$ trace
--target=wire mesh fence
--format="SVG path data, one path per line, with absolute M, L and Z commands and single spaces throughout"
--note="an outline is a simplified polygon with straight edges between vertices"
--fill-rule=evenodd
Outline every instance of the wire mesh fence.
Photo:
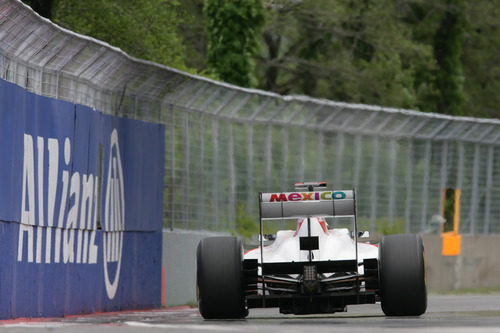
M 373 231 L 385 228 L 399 228 L 403 231 L 418 232 L 429 230 L 432 216 L 442 214 L 446 199 L 442 189 L 460 189 L 460 232 L 474 234 L 500 233 L 500 120 L 448 116 L 374 106 L 342 103 L 299 96 L 282 96 L 262 91 L 241 88 L 180 72 L 170 68 L 132 58 L 121 51 L 102 42 L 67 31 L 38 16 L 18 0 L 0 0 L 0 77 L 34 93 L 86 105 L 105 113 L 165 124 L 166 132 L 164 211 L 164 226 L 171 228 L 219 230 L 236 230 L 245 221 L 258 215 L 257 196 L 259 191 L 288 191 L 296 181 L 321 180 L 338 189 L 356 188 L 358 192 L 358 215 L 361 226 Z

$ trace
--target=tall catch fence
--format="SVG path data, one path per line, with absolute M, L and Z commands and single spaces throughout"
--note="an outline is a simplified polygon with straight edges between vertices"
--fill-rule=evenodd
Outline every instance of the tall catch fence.
M 426 231 L 433 215 L 440 214 L 444 202 L 443 189 L 460 189 L 460 232 L 474 234 L 500 233 L 500 121 L 449 116 L 367 105 L 341 103 L 299 96 L 283 96 L 257 90 L 246 89 L 210 80 L 130 57 L 120 50 L 99 41 L 67 31 L 38 16 L 18 0 L 0 0 L 0 77 L 34 93 L 89 106 L 105 113 L 166 124 L 166 145 L 164 208 L 164 225 L 172 228 L 218 230 L 234 230 L 238 222 L 258 215 L 257 195 L 259 191 L 289 190 L 296 181 L 321 180 L 338 189 L 356 188 L 358 192 L 358 214 L 361 225 L 373 231 L 383 226 L 402 226 L 403 230 L 414 232 Z

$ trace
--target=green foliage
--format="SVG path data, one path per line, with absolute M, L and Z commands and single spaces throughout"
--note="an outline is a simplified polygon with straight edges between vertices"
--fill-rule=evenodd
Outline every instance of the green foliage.
M 233 234 L 241 236 L 245 241 L 247 241 L 259 234 L 260 230 L 259 220 L 258 216 L 254 216 L 248 213 L 247 207 L 243 204 L 237 204 L 236 215 L 236 232 L 232 231 Z M 277 220 L 269 221 L 265 221 L 263 224 L 263 234 L 276 234 L 280 230 L 295 230 L 297 226 L 297 219 L 289 219 L 288 220 L 276 221 Z
M 439 92 L 438 105 L 438 112 L 456 115 L 463 115 L 462 106 L 464 100 L 463 87 L 464 79 L 461 60 L 462 48 L 464 37 L 464 27 L 465 21 L 463 0 L 447 0 L 447 4 L 450 5 L 441 20 L 440 26 L 435 35 L 434 44 L 434 52 L 439 68 L 436 75 L 436 86 Z
M 268 8 L 263 38 L 265 48 L 259 58 L 258 74 L 261 88 L 284 94 L 304 94 L 336 100 L 416 109 L 429 112 L 500 117 L 498 90 L 500 86 L 500 67 L 496 50 L 500 45 L 499 8 L 487 0 L 468 2 L 461 0 L 387 0 L 373 1 L 325 0 L 307 1 L 275 0 Z
M 252 56 L 256 53 L 258 43 L 257 43 L 260 33 L 260 28 L 264 21 L 263 9 L 261 0 L 237 0 L 233 1 L 215 0 L 205 0 L 204 12 L 208 34 L 207 57 L 207 62 L 208 68 L 214 72 L 221 80 L 238 85 L 249 87 L 255 85 L 254 70 L 255 64 Z
M 464 91 L 466 98 L 464 109 L 464 114 L 474 116 L 500 118 L 500 93 L 500 59 L 498 53 L 500 46 L 500 7 L 497 2 L 488 0 L 479 0 L 471 2 L 467 2 L 465 13 L 466 17 L 466 29 L 463 47 L 462 59 L 463 63 L 463 70 L 465 78 L 464 87 Z
M 454 227 L 454 223 L 455 203 L 455 189 L 446 189 L 445 195 L 444 208 L 444 217 L 446 221 L 443 226 L 443 230 L 444 232 L 453 231 Z
M 384 218 L 380 218 L 376 219 L 375 224 L 375 232 L 382 235 L 401 234 L 406 232 L 406 228 L 405 221 L 401 218 L 396 217 L 391 225 L 387 217 Z M 358 222 L 358 231 L 370 230 L 370 218 L 366 216 L 359 216 L 357 220 Z M 349 225 L 343 226 L 352 230 L 351 226 Z M 339 227 L 337 224 L 335 227 Z
M 206 48 L 206 37 L 205 26 L 203 16 L 203 0 L 183 0 L 178 2 L 178 6 L 172 9 L 176 12 L 177 17 L 180 18 L 177 25 L 177 35 L 182 41 L 184 52 L 183 59 L 187 67 L 202 73 L 205 68 Z
M 500 63 L 497 51 L 500 47 L 500 6 L 490 0 L 465 1 L 461 0 L 388 0 L 368 1 L 334 0 L 297 1 L 293 0 L 237 0 L 233 1 L 213 0 L 152 0 L 134 1 L 112 0 L 23 0 L 42 15 L 71 30 L 103 40 L 134 56 L 244 86 L 255 86 L 282 94 L 302 94 L 348 102 L 356 102 L 453 114 L 500 118 Z
M 236 233 L 246 240 L 250 239 L 253 236 L 259 233 L 259 225 L 258 218 L 250 215 L 247 212 L 246 206 L 243 204 L 238 204 L 236 211 Z
M 71 30 L 100 39 L 122 49 L 130 55 L 155 62 L 182 69 L 187 69 L 184 63 L 184 50 L 181 39 L 177 33 L 177 28 L 183 20 L 177 14 L 178 0 L 151 0 L 133 1 L 111 0 L 82 0 L 78 1 L 64 0 L 59 0 L 58 5 L 53 14 L 55 22 Z
M 378 219 L 376 222 L 376 226 L 377 232 L 378 232 L 384 235 L 399 234 L 405 233 L 405 224 L 403 220 L 395 220 L 393 224 L 391 226 L 388 221 L 384 219 Z
M 57 3 L 58 0 L 23 0 L 23 2 L 32 7 L 32 9 L 40 15 L 46 18 L 51 19 L 52 17 L 53 7 L 58 4 Z
M 283 93 L 309 94 L 318 97 L 344 101 L 412 108 L 420 108 L 419 101 L 421 96 L 430 94 L 431 87 L 428 83 L 416 80 L 416 73 L 420 70 L 431 71 L 435 66 L 431 46 L 411 39 L 411 27 L 403 21 L 394 19 L 397 15 L 397 10 L 392 1 L 387 0 L 366 2 L 320 0 L 299 2 L 283 1 L 281 6 L 273 8 L 268 15 L 268 23 L 264 32 L 264 40 L 269 51 L 262 54 L 261 61 L 261 87 Z

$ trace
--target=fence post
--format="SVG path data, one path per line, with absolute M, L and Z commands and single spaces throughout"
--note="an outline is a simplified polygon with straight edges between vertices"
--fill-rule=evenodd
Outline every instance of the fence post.
M 189 222 L 190 216 L 189 217 L 190 208 L 189 206 L 191 201 L 189 199 L 190 177 L 190 145 L 189 122 L 189 115 L 186 111 L 182 113 L 183 125 L 183 177 L 182 181 L 183 193 L 182 213 L 183 219 L 183 228 L 188 229 Z
M 247 213 L 250 215 L 254 208 L 254 196 L 257 196 L 254 192 L 254 188 L 253 183 L 254 185 L 253 174 L 253 122 L 249 122 L 247 126 L 247 173 Z
M 323 155 L 324 147 L 324 134 L 322 130 L 319 130 L 318 133 L 317 145 L 316 150 L 316 181 L 323 181 L 323 169 L 324 157 L 323 159 L 324 153 Z
M 169 189 L 168 194 L 169 197 L 168 202 L 168 226 L 171 231 L 174 229 L 174 216 L 175 210 L 174 205 L 175 183 L 175 119 L 174 108 L 172 104 L 169 105 L 170 115 L 169 133 L 170 143 L 170 167 L 168 189 Z
M 353 176 L 353 188 L 358 189 L 360 184 L 359 183 L 360 169 L 361 165 L 361 161 L 362 145 L 361 146 L 362 136 L 359 134 L 355 136 L 355 143 L 354 141 L 355 149 L 355 156 Z
M 200 142 L 199 165 L 199 178 L 198 180 L 200 188 L 200 192 L 205 196 L 205 165 L 204 161 L 205 157 L 205 141 L 204 134 L 205 136 L 204 123 L 204 115 L 202 114 L 199 119 L 198 128 L 198 133 Z M 199 202 L 198 207 L 197 222 L 198 230 L 200 230 L 204 227 L 205 207 L 205 202 Z
M 457 170 L 456 189 L 457 189 L 461 192 L 463 191 L 463 187 L 464 159 L 464 146 L 463 142 L 459 142 L 458 147 L 458 163 Z M 458 217 L 455 217 L 458 223 L 458 226 L 460 226 L 460 213 L 462 205 L 459 205 L 460 209 Z M 458 228 L 458 231 L 460 231 L 460 228 Z
M 469 218 L 470 224 L 469 231 L 473 236 L 476 232 L 476 225 L 478 221 L 476 219 L 477 217 L 476 212 L 478 208 L 478 194 L 479 170 L 480 146 L 477 142 L 474 146 L 474 154 L 472 176 L 472 191 L 470 199 L 471 201 L 469 214 Z
M 219 167 L 218 158 L 219 149 L 218 140 L 218 119 L 214 118 L 212 121 L 212 183 L 212 210 L 213 214 L 212 227 L 213 230 L 217 230 L 217 226 L 219 225 L 219 200 L 218 195 L 219 189 L 217 185 L 218 183 L 218 165 Z
M 270 187 L 272 171 L 272 136 L 271 125 L 267 123 L 266 127 L 265 142 L 265 173 L 264 177 L 265 181 L 265 191 L 268 192 L 271 190 Z
M 373 152 L 371 168 L 371 184 L 370 193 L 371 191 L 370 198 L 370 231 L 373 232 L 376 230 L 377 206 L 378 201 L 377 194 L 378 171 L 379 149 L 379 140 L 377 136 L 373 140 Z
M 343 132 L 338 132 L 337 135 L 337 142 L 336 157 L 334 175 L 334 186 L 340 189 L 341 189 L 343 185 L 342 182 L 342 168 L 345 142 L 344 141 L 345 137 Z
M 298 176 L 296 181 L 305 181 L 304 177 L 305 159 L 305 137 L 306 133 L 303 129 L 300 133 L 299 154 L 299 165 Z
M 236 179 L 234 159 L 234 148 L 233 125 L 231 121 L 228 125 L 228 132 L 229 140 L 228 154 L 229 174 L 230 186 L 229 193 L 230 193 L 228 202 L 229 206 L 229 220 L 228 222 L 231 229 L 234 230 L 236 229 L 236 223 L 235 219 L 236 215 L 235 213 L 236 209 Z
M 396 180 L 395 182 L 396 176 L 396 169 L 397 147 L 397 143 L 393 137 L 390 142 L 389 161 L 390 165 L 389 166 L 389 194 L 388 215 L 389 225 L 392 226 L 394 225 L 394 213 L 395 199 L 397 191 Z
M 427 222 L 427 217 L 428 213 L 427 211 L 429 195 L 429 188 L 430 170 L 431 158 L 432 148 L 430 140 L 425 140 L 424 171 L 422 189 L 422 209 L 420 230 L 425 230 Z
M 411 212 L 412 198 L 413 174 L 412 176 L 413 170 L 413 140 L 408 138 L 407 156 L 407 160 L 405 180 L 406 188 L 405 216 L 405 220 L 406 226 L 405 231 L 407 233 L 411 232 Z
M 485 210 L 484 223 L 484 227 L 483 234 L 489 234 L 491 214 L 491 192 L 493 185 L 493 171 L 494 149 L 493 145 L 488 147 L 487 168 L 486 182 L 485 191 Z
M 441 158 L 440 179 L 440 185 L 439 190 L 440 192 L 446 189 L 448 180 L 448 141 L 443 141 L 441 149 Z M 443 207 L 444 203 L 444 199 L 445 199 L 443 195 L 440 195 L 440 206 L 439 204 L 440 209 Z

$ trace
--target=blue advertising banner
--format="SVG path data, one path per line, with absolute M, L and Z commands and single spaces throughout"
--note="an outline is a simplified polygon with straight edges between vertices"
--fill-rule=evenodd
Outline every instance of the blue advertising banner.
M 160 307 L 161 287 L 161 246 L 164 146 L 164 126 L 105 115 L 87 107 L 36 95 L 4 80 L 0 81 L 0 318 L 51 316 L 137 308 Z

